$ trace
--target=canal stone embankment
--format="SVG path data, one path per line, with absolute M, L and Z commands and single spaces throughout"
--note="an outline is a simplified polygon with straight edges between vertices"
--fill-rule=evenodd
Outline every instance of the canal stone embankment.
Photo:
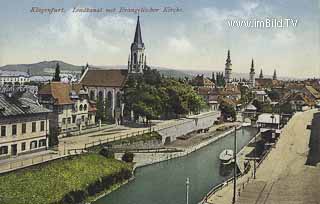
M 161 135 L 163 144 L 171 142 L 176 140 L 177 137 L 184 135 L 200 130 L 209 129 L 220 116 L 220 112 L 209 112 L 209 113 L 198 115 L 183 119 L 170 126 L 165 127 L 157 129 L 156 131 Z

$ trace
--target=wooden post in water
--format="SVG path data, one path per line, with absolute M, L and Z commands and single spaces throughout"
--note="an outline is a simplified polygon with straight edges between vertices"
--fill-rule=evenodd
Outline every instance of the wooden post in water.
M 236 186 L 237 170 L 237 164 L 236 160 L 237 150 L 237 140 L 236 136 L 237 126 L 235 126 L 234 141 L 234 182 L 233 197 L 232 203 L 234 204 L 236 200 Z

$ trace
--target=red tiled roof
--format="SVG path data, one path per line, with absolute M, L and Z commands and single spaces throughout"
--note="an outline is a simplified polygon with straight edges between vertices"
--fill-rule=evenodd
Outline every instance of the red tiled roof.
M 127 79 L 128 73 L 128 71 L 124 69 L 113 69 L 109 70 L 97 69 L 89 69 L 82 78 L 81 83 L 86 86 L 105 87 L 123 87 Z
M 41 95 L 50 95 L 56 100 L 55 104 L 60 105 L 68 104 L 72 104 L 73 102 L 70 98 L 70 94 L 71 90 L 73 90 L 78 94 L 80 90 L 83 86 L 82 84 L 72 84 L 72 85 L 59 82 L 52 82 L 50 83 L 45 85 L 39 90 L 38 94 Z

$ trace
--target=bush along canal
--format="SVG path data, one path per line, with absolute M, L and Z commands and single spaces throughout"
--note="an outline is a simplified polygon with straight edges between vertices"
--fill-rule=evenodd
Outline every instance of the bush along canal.
M 230 133 L 230 134 L 187 156 L 162 162 L 136 169 L 135 174 L 135 179 L 117 190 L 97 200 L 93 204 L 172 204 L 186 204 L 186 178 L 190 177 L 189 194 L 189 204 L 197 204 L 206 194 L 212 187 L 226 180 L 232 176 L 232 172 L 228 175 L 224 176 L 220 170 L 220 165 L 219 154 L 225 149 L 233 149 L 233 140 L 234 133 Z M 245 127 L 237 130 L 237 150 L 240 151 L 253 138 L 256 133 L 256 129 L 248 127 Z
M 132 165 L 113 159 L 107 158 L 101 155 L 92 153 L 74 156 L 42 164 L 13 172 L 0 176 L 0 204 L 67 204 L 82 203 L 90 200 L 100 194 L 118 186 L 130 178 L 132 174 Z

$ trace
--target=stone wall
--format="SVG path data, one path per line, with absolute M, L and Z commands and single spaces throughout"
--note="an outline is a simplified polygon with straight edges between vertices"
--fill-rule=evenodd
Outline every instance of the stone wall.
M 188 134 L 195 131 L 206 129 L 212 126 L 216 120 L 220 117 L 220 112 L 208 112 L 210 113 L 206 113 L 186 118 L 179 121 L 174 124 L 168 126 L 160 129 L 156 130 L 162 137 L 162 143 L 170 142 L 175 141 L 177 137 Z

